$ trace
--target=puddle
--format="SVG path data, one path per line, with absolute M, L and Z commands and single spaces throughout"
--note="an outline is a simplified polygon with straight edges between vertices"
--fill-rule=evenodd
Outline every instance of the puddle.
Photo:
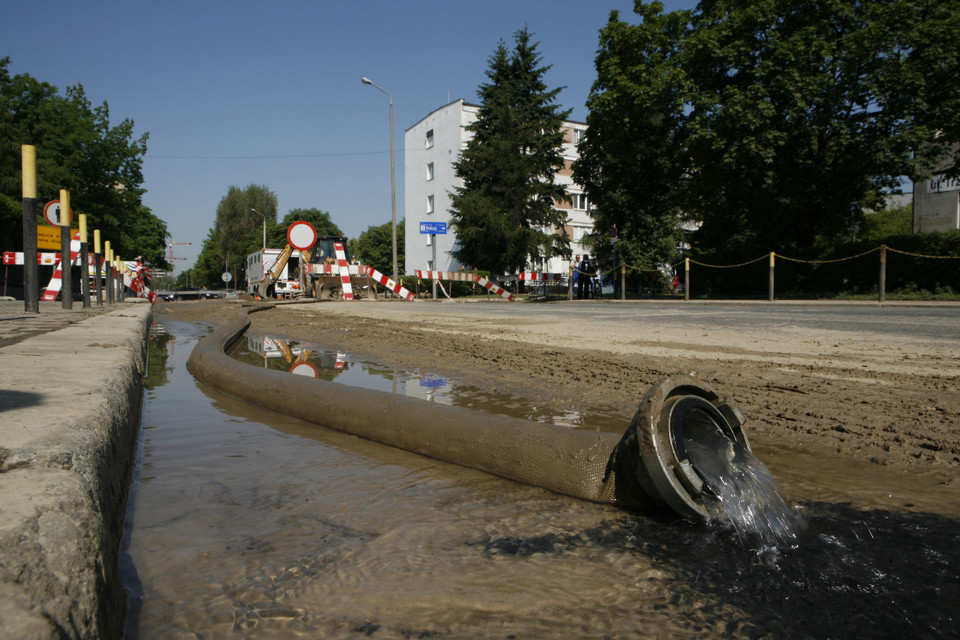
M 742 548 L 734 531 L 677 523 L 673 517 L 633 513 L 569 498 L 324 429 L 226 397 L 197 383 L 185 369 L 186 358 L 206 327 L 167 320 L 152 340 L 138 455 L 127 514 L 121 569 L 130 595 L 126 639 L 214 638 L 408 638 L 681 637 L 685 638 L 828 637 L 956 637 L 960 581 L 960 529 L 955 521 L 928 513 L 859 510 L 842 503 L 801 503 L 810 528 L 797 543 L 759 561 L 755 550 Z M 423 390 L 419 381 L 432 379 L 427 372 L 401 375 L 373 373 L 390 390 L 403 384 L 417 393 L 447 394 L 462 380 Z M 339 376 L 364 372 L 364 360 L 346 358 Z M 801 463 L 784 460 L 788 474 L 802 474 Z
M 518 396 L 485 390 L 455 378 L 443 377 L 427 371 L 408 371 L 342 351 L 334 350 L 319 344 L 299 341 L 281 336 L 248 333 L 227 352 L 232 358 L 249 364 L 362 388 L 408 396 L 444 405 L 455 406 L 504 415 L 525 420 L 573 428 L 621 433 L 630 422 L 621 416 L 610 415 L 598 410 L 592 410 L 587 414 L 576 410 L 535 405 Z

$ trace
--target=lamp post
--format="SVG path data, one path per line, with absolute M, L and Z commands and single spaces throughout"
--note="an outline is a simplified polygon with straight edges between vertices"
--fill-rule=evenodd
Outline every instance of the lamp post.
M 265 237 L 266 233 L 266 220 L 265 215 L 259 212 L 256 209 L 252 208 L 249 210 L 258 214 L 263 218 L 263 242 L 262 249 L 266 249 Z
M 391 166 L 391 201 L 392 223 L 392 276 L 395 283 L 398 279 L 397 252 L 396 204 L 395 171 L 394 147 L 393 106 L 392 95 L 387 91 L 375 84 L 368 77 L 362 77 L 362 83 L 372 86 L 387 95 L 389 99 L 390 144 Z

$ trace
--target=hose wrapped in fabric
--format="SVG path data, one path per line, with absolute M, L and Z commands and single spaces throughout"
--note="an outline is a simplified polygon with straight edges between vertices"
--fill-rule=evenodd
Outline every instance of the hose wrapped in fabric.
M 716 502 L 706 493 L 686 459 L 670 417 L 679 397 L 694 398 L 717 408 L 715 414 L 727 422 L 719 430 L 747 447 L 739 411 L 727 404 L 702 383 L 687 376 L 677 376 L 655 386 L 644 397 L 631 426 L 624 435 L 578 430 L 433 403 L 420 399 L 287 374 L 281 371 L 255 367 L 232 359 L 224 352 L 246 331 L 249 321 L 245 314 L 231 320 L 203 339 L 192 351 L 186 367 L 197 380 L 231 396 L 271 410 L 397 448 L 479 470 L 572 497 L 633 508 L 667 507 L 688 518 L 702 520 L 712 518 Z

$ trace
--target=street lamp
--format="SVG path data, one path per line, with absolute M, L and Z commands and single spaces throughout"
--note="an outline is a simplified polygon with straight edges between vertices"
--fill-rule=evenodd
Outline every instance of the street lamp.
M 266 219 L 265 215 L 259 212 L 256 209 L 252 208 L 249 210 L 259 215 L 263 218 L 263 244 L 262 249 L 266 249 L 266 244 L 265 240 L 266 236 Z
M 391 164 L 391 201 L 392 223 L 392 276 L 395 283 L 398 279 L 397 252 L 396 204 L 395 171 L 394 147 L 393 106 L 392 95 L 387 91 L 375 84 L 368 77 L 362 77 L 362 83 L 372 86 L 387 95 L 389 99 L 390 144 Z

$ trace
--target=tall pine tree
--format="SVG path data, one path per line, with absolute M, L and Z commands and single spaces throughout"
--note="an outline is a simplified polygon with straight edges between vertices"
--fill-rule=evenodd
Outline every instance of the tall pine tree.
M 480 86 L 478 93 L 481 103 L 476 121 L 466 128 L 473 134 L 455 166 L 455 173 L 463 181 L 452 196 L 451 218 L 458 235 L 458 246 L 451 254 L 461 263 L 487 269 L 496 274 L 521 270 L 530 262 L 568 253 L 568 240 L 563 229 L 565 215 L 554 207 L 555 203 L 568 199 L 563 186 L 554 182 L 555 173 L 563 167 L 561 125 L 571 111 L 560 111 L 554 101 L 562 88 L 549 90 L 542 78 L 551 66 L 542 66 L 536 43 L 531 43 L 531 35 L 525 27 L 514 35 L 515 47 L 509 52 L 501 39 L 490 60 L 487 75 L 489 82 Z

